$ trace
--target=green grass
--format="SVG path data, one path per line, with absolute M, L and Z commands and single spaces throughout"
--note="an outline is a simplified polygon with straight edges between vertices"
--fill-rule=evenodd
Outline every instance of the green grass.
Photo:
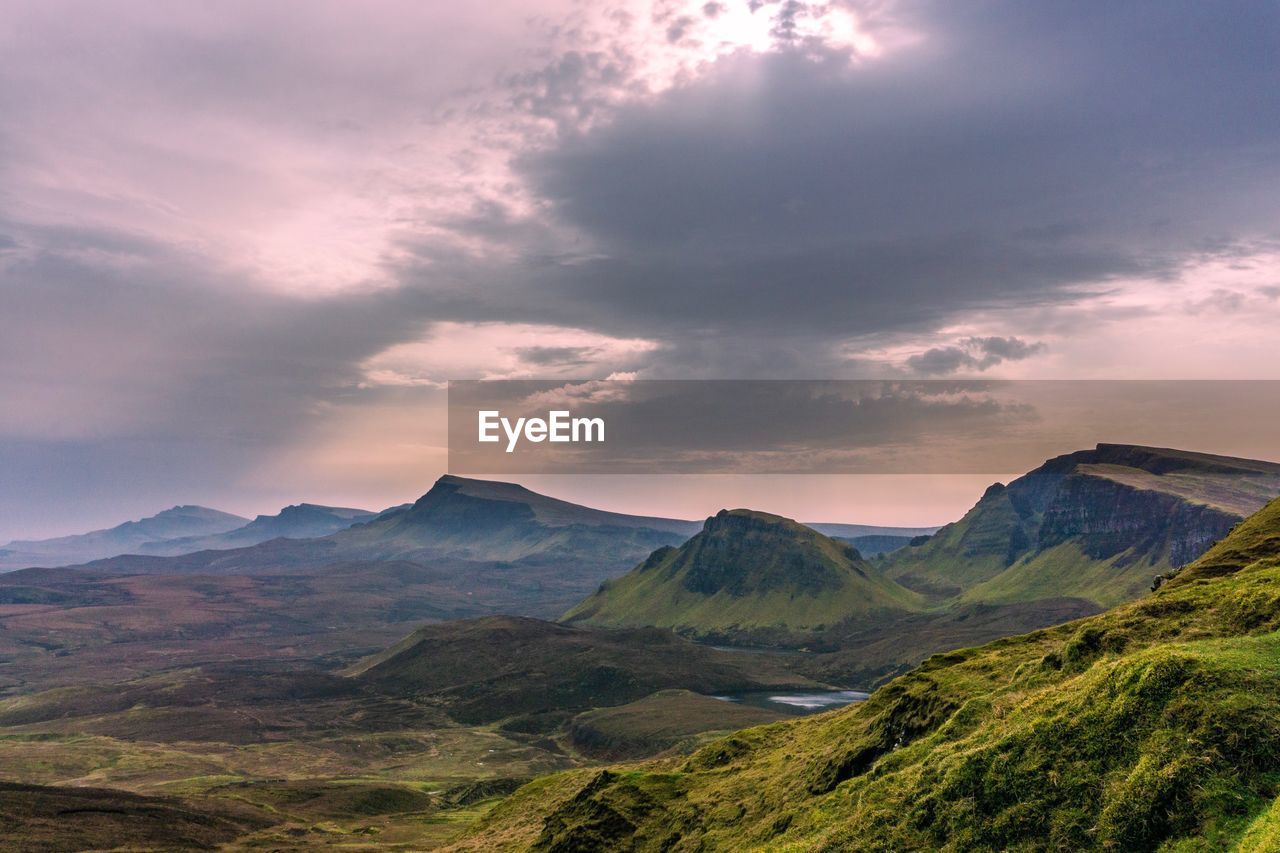
M 1069 541 L 1025 557 L 1000 573 L 966 591 L 959 599 L 963 603 L 1004 603 L 1025 602 L 1062 596 L 1086 599 L 1104 607 L 1111 607 L 1132 600 L 1149 591 L 1154 576 L 1168 570 L 1167 563 L 1158 561 L 1153 563 L 1147 557 L 1126 552 L 1105 560 L 1093 559 L 1083 552 L 1077 543 Z
M 1152 595 L 1093 618 L 936 657 L 876 692 L 867 703 L 830 714 L 738 732 L 679 759 L 557 776 L 522 790 L 490 814 L 467 843 L 485 849 L 570 850 L 629 843 L 635 850 L 874 850 L 941 849 L 1275 850 L 1280 770 L 1280 505 L 1276 500 Z

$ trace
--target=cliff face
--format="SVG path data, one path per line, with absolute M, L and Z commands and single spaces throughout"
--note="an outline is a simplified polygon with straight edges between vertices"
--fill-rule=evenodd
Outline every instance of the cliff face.
M 1141 489 L 1087 474 L 1074 474 L 1063 479 L 1046 508 L 1038 532 L 1037 547 L 1043 550 L 1074 539 L 1089 557 L 1103 561 L 1129 551 L 1130 560 L 1145 557 L 1152 562 L 1166 562 L 1172 567 L 1179 567 L 1195 560 L 1213 544 L 1224 537 L 1241 517 L 1203 504 L 1191 503 L 1175 495 Z
M 963 519 L 944 528 L 924 543 L 895 552 L 884 566 L 888 576 L 937 600 L 963 594 L 971 600 L 1024 600 L 1069 593 L 1106 605 L 1145 589 L 1152 574 L 1192 562 L 1228 533 L 1233 525 L 1280 493 L 1280 464 L 1163 449 L 1103 444 L 1094 449 L 1059 456 L 1005 486 L 994 484 Z M 1099 562 L 1109 562 L 1110 574 L 1089 571 Z M 1128 569 L 1134 576 L 1119 584 L 1117 574 Z M 1050 575 L 1062 574 L 1061 584 Z

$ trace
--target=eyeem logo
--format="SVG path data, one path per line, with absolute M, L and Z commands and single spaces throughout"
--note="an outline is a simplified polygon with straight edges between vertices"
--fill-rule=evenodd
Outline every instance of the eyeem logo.
M 517 418 L 514 424 L 497 410 L 480 410 L 478 414 L 478 441 L 482 443 L 498 443 L 501 439 L 499 428 L 507 437 L 506 453 L 513 453 L 521 437 L 531 442 L 538 443 L 545 441 L 556 443 L 603 442 L 605 424 L 602 418 L 571 417 L 571 412 L 564 410 L 551 410 L 546 418 Z

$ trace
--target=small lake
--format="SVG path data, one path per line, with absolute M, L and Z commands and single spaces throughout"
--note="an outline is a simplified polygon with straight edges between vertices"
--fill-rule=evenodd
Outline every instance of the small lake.
M 718 699 L 797 715 L 810 714 L 833 709 L 866 700 L 869 696 L 867 692 L 852 690 L 812 690 L 795 692 L 775 691 L 754 691 L 720 695 L 713 697 Z

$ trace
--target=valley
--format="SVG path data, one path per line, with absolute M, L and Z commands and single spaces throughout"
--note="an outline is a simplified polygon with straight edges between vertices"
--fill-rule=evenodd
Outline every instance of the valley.
M 1189 849 L 1272 850 L 1278 835 L 1280 759 L 1280 595 L 1280 500 L 1274 500 L 1147 597 L 1082 621 L 937 656 L 875 692 L 868 701 L 835 713 L 742 731 L 686 755 L 640 765 L 570 771 L 528 785 L 492 811 L 454 850 L 674 849 Z

